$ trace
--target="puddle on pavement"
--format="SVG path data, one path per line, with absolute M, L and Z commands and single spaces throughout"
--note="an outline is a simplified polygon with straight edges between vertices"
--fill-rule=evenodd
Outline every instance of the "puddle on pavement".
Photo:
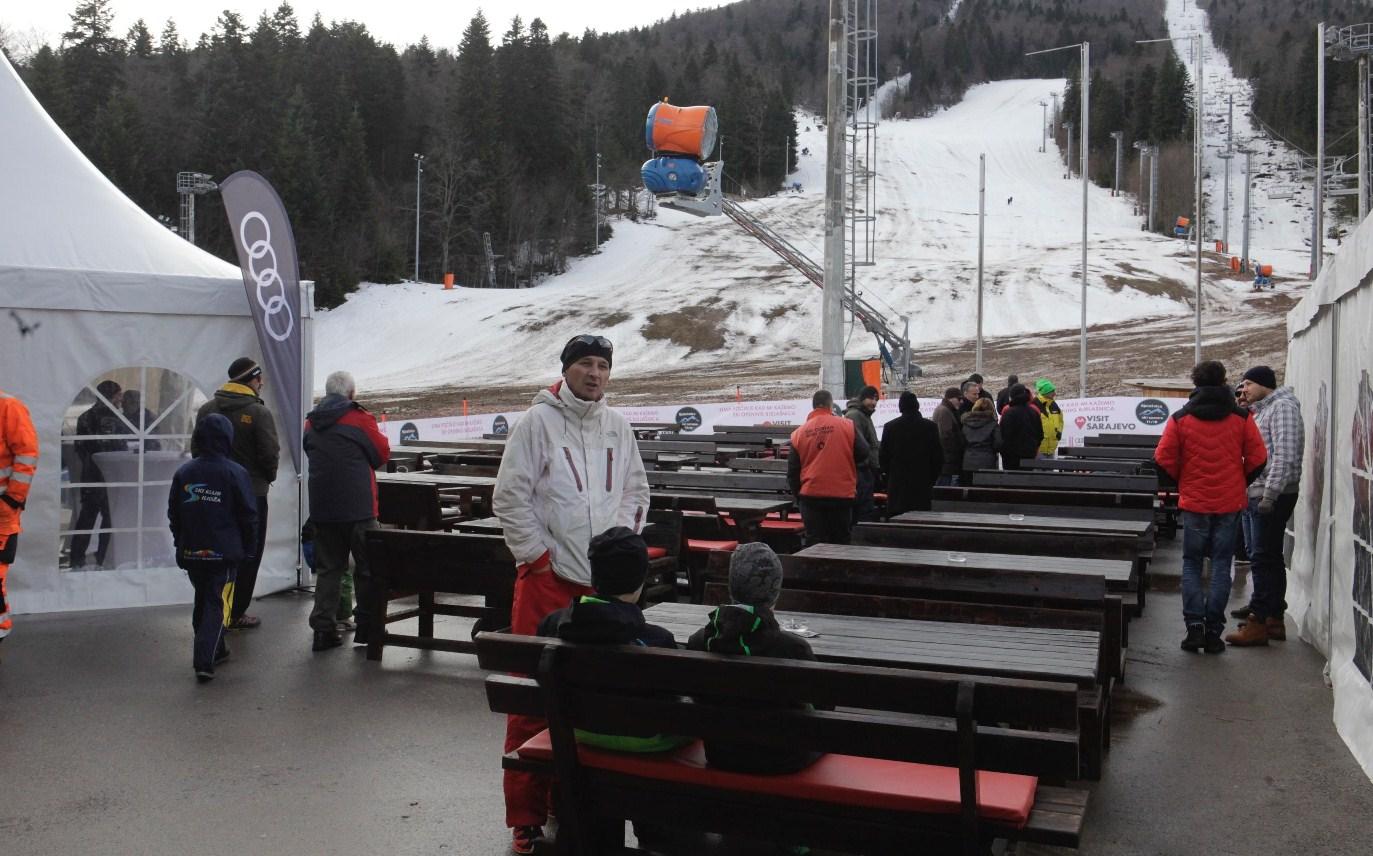
M 1135 690 L 1126 685 L 1116 687 L 1112 693 L 1110 718 L 1113 726 L 1128 726 L 1138 717 L 1162 707 L 1164 703 L 1160 700 Z

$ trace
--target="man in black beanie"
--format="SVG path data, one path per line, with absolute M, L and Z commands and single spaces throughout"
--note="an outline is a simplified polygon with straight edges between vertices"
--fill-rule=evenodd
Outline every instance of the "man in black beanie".
M 228 381 L 198 410 L 197 423 L 211 413 L 219 413 L 228 418 L 234 429 L 229 458 L 245 468 L 249 475 L 257 505 L 257 539 L 253 554 L 238 565 L 231 612 L 227 626 L 232 629 L 251 629 L 259 626 L 260 620 L 246 612 L 252 599 L 259 568 L 266 543 L 268 506 L 267 495 L 278 469 L 280 448 L 273 417 L 260 395 L 264 382 L 262 369 L 256 361 L 246 356 L 233 360 L 228 369 Z M 192 454 L 200 453 L 193 445 Z
M 901 415 L 884 426 L 880 456 L 882 470 L 887 476 L 887 516 L 891 517 L 911 510 L 931 510 L 933 486 L 940 476 L 944 463 L 944 454 L 937 426 L 921 414 L 918 399 L 914 393 L 906 391 L 900 395 L 898 407 Z

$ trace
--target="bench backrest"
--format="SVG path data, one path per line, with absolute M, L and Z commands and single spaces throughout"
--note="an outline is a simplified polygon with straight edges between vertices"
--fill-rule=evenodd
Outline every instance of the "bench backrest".
M 1016 513 L 1039 516 L 1054 516 L 1078 519 L 1115 519 L 1149 521 L 1154 519 L 1154 510 L 1150 507 L 1141 508 L 1119 507 L 1066 506 L 974 501 L 940 500 L 932 501 L 932 510 L 938 511 L 1006 514 Z
M 671 472 L 653 471 L 646 473 L 650 487 L 669 489 L 676 487 L 693 490 L 715 490 L 736 492 L 790 493 L 785 474 L 779 473 L 726 472 L 692 470 Z
M 1162 436 L 1160 435 L 1104 433 L 1099 435 L 1085 437 L 1085 446 L 1145 447 L 1152 449 L 1156 447 Z
M 442 528 L 442 512 L 437 485 L 417 482 L 378 481 L 378 522 L 413 530 L 438 530 Z
M 976 471 L 972 477 L 974 487 L 982 486 L 1067 491 L 1097 491 L 1156 494 L 1158 490 L 1158 479 L 1153 475 L 1141 475 L 1135 476 L 1087 473 L 1018 471 Z
M 1142 462 L 1152 462 L 1156 450 L 1151 447 L 1121 446 L 1064 446 L 1059 449 L 1059 457 L 1111 460 L 1128 460 Z
M 488 595 L 488 602 L 508 602 L 513 599 L 516 563 L 502 536 L 435 532 L 417 532 L 378 529 L 365 532 L 365 548 L 372 576 L 384 585 L 396 585 L 441 591 Z
M 940 507 L 940 503 L 954 501 L 980 503 L 996 503 L 1029 506 L 1054 506 L 1103 509 L 1113 511 L 1123 508 L 1144 509 L 1153 510 L 1155 500 L 1153 496 L 1129 492 L 1092 490 L 1068 491 L 1053 489 L 975 486 L 938 486 L 933 489 L 932 498 L 935 504 L 935 510 L 953 510 Z
M 713 456 L 716 450 L 716 443 L 707 441 L 665 440 L 639 440 L 638 445 L 641 452 L 653 452 L 683 454 L 700 454 Z
M 749 657 L 627 646 L 589 646 L 536 637 L 486 633 L 477 635 L 479 665 L 490 672 L 534 674 L 534 680 L 496 673 L 487 678 L 488 701 L 494 712 L 547 715 L 556 753 L 561 749 L 572 750 L 572 727 L 603 733 L 661 733 L 908 761 L 1031 774 L 1066 780 L 1077 776 L 1077 691 L 1072 684 Z M 976 748 L 949 739 L 957 727 L 969 730 Z M 765 703 L 762 709 L 741 708 L 737 701 Z M 975 723 L 1015 723 L 1015 727 L 982 725 Z

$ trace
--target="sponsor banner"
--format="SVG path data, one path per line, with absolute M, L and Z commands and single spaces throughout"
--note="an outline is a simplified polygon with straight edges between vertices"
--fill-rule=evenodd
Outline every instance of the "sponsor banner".
M 290 223 L 280 198 L 265 178 L 253 171 L 243 170 L 224 178 L 219 187 L 229 221 L 262 354 L 267 387 L 277 408 L 276 422 L 290 441 L 287 445 L 296 474 L 302 473 L 302 322 L 297 251 Z
M 616 408 L 632 423 L 675 423 L 682 426 L 683 433 L 710 434 L 717 425 L 801 425 L 811 410 L 809 398 L 781 401 L 701 403 Z M 1081 399 L 1060 399 L 1059 404 L 1064 413 L 1065 427 L 1063 445 L 1082 445 L 1086 437 L 1106 433 L 1141 434 L 1161 434 L 1166 420 L 1187 400 L 1129 397 Z M 382 429 L 393 443 L 422 445 L 427 441 L 449 441 L 481 438 L 486 435 L 506 435 L 513 429 L 523 412 L 511 412 L 425 419 L 392 420 L 382 424 Z M 897 398 L 892 397 L 880 400 L 873 420 L 879 432 L 886 422 L 899 416 Z M 921 411 L 928 419 L 939 404 L 938 398 L 921 398 Z

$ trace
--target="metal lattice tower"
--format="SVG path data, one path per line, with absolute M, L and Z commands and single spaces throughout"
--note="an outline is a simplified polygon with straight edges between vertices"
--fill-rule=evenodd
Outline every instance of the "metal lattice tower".
M 880 109 L 874 98 L 877 87 L 877 38 L 875 0 L 845 0 L 846 69 L 845 106 L 846 115 L 845 250 L 848 290 L 853 293 L 857 287 L 856 267 L 875 265 L 876 212 L 876 133 Z
M 1370 59 L 1373 55 L 1373 22 L 1326 29 L 1327 55 L 1335 61 L 1355 61 L 1358 65 L 1358 126 L 1359 142 L 1357 158 L 1357 188 L 1351 189 L 1343 172 L 1343 162 L 1338 164 L 1334 174 L 1327 179 L 1327 195 L 1337 196 L 1358 194 L 1359 199 L 1358 214 L 1360 221 L 1370 212 L 1370 162 L 1373 158 L 1370 130 L 1370 114 L 1373 110 L 1373 88 L 1370 84 Z
M 179 199 L 180 226 L 179 231 L 182 237 L 191 243 L 195 244 L 195 197 L 218 190 L 217 185 L 209 174 L 185 171 L 177 174 L 176 188 Z

